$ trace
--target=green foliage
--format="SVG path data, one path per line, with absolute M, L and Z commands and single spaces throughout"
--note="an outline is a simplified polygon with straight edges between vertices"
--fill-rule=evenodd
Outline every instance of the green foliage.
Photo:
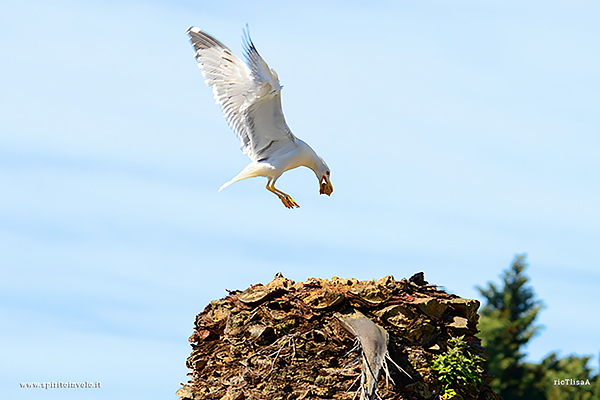
M 457 389 L 474 386 L 481 382 L 481 376 L 483 372 L 482 364 L 484 360 L 480 356 L 470 353 L 467 348 L 468 346 L 464 340 L 464 336 L 460 336 L 462 337 L 449 339 L 447 343 L 448 349 L 446 352 L 439 355 L 433 361 L 432 368 L 437 374 L 443 385 L 444 391 L 444 398 L 449 398 L 457 394 Z
M 590 400 L 599 398 L 594 393 L 597 385 L 598 377 L 592 377 L 592 369 L 588 364 L 592 357 L 571 355 L 563 358 L 559 358 L 556 352 L 552 352 L 542 360 L 539 364 L 527 363 L 524 364 L 525 374 L 522 387 L 525 398 L 531 399 L 566 400 Z
M 523 273 L 527 267 L 525 255 L 517 255 L 514 260 L 511 267 L 502 274 L 503 287 L 500 288 L 490 281 L 487 288 L 476 287 L 482 295 L 487 299 L 487 303 L 481 308 L 479 327 L 481 334 L 482 344 L 486 349 L 486 369 L 497 377 L 490 385 L 506 400 L 522 398 L 523 394 L 521 390 L 523 376 L 525 372 L 522 361 L 525 356 L 521 349 L 537 334 L 541 327 L 533 325 L 543 306 L 540 301 L 535 300 L 535 295 L 532 288 L 528 286 L 529 278 Z
M 538 364 L 523 362 L 525 355 L 522 350 L 542 327 L 534 323 L 543 306 L 542 301 L 536 300 L 532 287 L 528 286 L 529 278 L 523 273 L 527 267 L 525 255 L 517 255 L 509 269 L 502 273 L 502 289 L 490 282 L 487 288 L 476 287 L 488 301 L 481 309 L 479 326 L 482 344 L 486 349 L 486 370 L 497 377 L 489 384 L 506 400 L 520 399 L 535 400 L 585 400 L 600 399 L 600 380 L 596 374 L 595 378 L 588 364 L 591 358 L 572 355 L 560 359 L 556 353 L 551 353 Z

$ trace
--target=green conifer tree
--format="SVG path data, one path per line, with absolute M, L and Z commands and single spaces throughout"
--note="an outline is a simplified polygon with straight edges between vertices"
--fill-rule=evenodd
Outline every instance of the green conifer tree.
M 489 282 L 487 288 L 476 287 L 478 291 L 486 298 L 487 302 L 481 309 L 479 327 L 481 331 L 482 344 L 486 349 L 486 369 L 497 377 L 490 384 L 505 400 L 522 399 L 525 394 L 523 379 L 526 373 L 523 363 L 524 353 L 523 348 L 540 330 L 541 326 L 533 324 L 543 306 L 541 301 L 535 299 L 535 295 L 532 288 L 528 286 L 529 278 L 523 273 L 527 267 L 526 255 L 516 255 L 511 267 L 502 274 L 503 287 L 499 288 L 495 283 Z M 531 393 L 528 399 L 535 400 L 535 396 Z
M 543 307 L 542 301 L 536 300 L 532 287 L 528 286 L 529 278 L 523 273 L 527 267 L 525 255 L 517 255 L 514 260 L 511 267 L 503 272 L 502 277 L 503 284 L 502 289 L 490 282 L 487 288 L 476 287 L 488 302 L 481 308 L 479 326 L 482 344 L 486 349 L 486 369 L 497 377 L 490 384 L 505 400 L 521 399 L 534 400 L 600 400 L 600 375 L 593 375 L 589 362 L 592 357 L 572 355 L 560 358 L 555 351 L 545 357 L 539 364 L 524 362 L 523 348 L 536 334 L 542 327 L 534 324 L 535 320 Z

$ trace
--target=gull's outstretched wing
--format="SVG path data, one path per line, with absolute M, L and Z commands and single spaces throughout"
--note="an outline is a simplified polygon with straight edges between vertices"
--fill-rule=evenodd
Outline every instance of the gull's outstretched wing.
M 286 152 L 296 146 L 296 139 L 287 126 L 282 112 L 280 92 L 281 88 L 276 73 L 270 69 L 264 60 L 259 54 L 246 31 L 244 37 L 247 64 L 234 55 L 228 48 L 216 39 L 197 28 L 192 27 L 187 30 L 190 40 L 196 51 L 196 58 L 208 85 L 212 87 L 214 96 L 229 124 L 241 141 L 242 151 L 255 161 L 262 160 L 279 151 Z

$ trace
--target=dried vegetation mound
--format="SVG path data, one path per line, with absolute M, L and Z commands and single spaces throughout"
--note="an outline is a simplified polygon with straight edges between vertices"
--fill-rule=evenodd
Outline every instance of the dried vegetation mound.
M 196 318 L 194 331 L 190 339 L 193 350 L 187 361 L 191 380 L 177 391 L 181 400 L 302 399 L 461 399 L 500 399 L 489 387 L 484 371 L 476 381 L 457 381 L 450 392 L 444 385 L 443 373 L 433 367 L 434 360 L 448 352 L 448 339 L 464 336 L 468 354 L 477 354 L 483 352 L 476 334 L 478 301 L 459 298 L 427 283 L 421 273 L 397 282 L 391 275 L 376 281 L 362 281 L 335 277 L 331 280 L 311 278 L 305 282 L 295 282 L 278 274 L 273 281 L 265 285 L 257 284 L 244 291 L 235 291 L 225 298 L 211 302 Z

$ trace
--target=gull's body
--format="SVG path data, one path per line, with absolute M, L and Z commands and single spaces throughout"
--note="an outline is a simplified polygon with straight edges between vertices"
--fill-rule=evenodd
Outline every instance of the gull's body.
M 330 195 L 333 189 L 329 179 L 330 171 L 323 159 L 307 144 L 292 134 L 286 123 L 282 112 L 280 91 L 282 87 L 274 70 L 270 69 L 257 51 L 246 32 L 244 41 L 247 64 L 232 54 L 230 50 L 216 39 L 197 28 L 193 27 L 188 29 L 191 42 L 196 51 L 196 58 L 208 85 L 212 87 L 214 96 L 229 124 L 240 140 L 243 153 L 249 156 L 252 161 L 233 179 L 221 186 L 220 190 L 239 180 L 262 175 L 268 179 L 266 188 L 278 196 L 287 208 L 299 207 L 297 203 L 287 194 L 275 188 L 274 184 L 285 171 L 302 166 L 312 168 L 320 182 L 320 193 Z

